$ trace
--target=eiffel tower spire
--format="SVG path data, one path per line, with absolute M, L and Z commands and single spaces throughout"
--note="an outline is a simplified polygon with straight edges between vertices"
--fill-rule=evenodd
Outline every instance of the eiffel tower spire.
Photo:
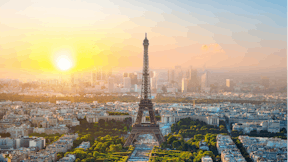
M 143 67 L 143 71 L 142 84 L 141 95 L 141 99 L 146 99 L 144 100 L 151 99 L 150 83 L 149 70 L 149 61 L 148 52 L 149 40 L 147 38 L 147 33 L 145 33 L 145 38 L 143 42 L 144 50 Z

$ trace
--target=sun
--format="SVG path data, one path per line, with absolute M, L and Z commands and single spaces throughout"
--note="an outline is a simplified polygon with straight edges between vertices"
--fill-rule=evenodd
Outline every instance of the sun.
M 61 55 L 63 56 L 59 56 L 57 60 L 57 65 L 60 70 L 64 71 L 69 70 L 72 66 L 72 62 L 67 56 Z

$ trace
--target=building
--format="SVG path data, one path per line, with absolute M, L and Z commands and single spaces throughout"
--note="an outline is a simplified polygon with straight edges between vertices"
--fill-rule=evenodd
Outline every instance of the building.
M 123 73 L 123 77 L 126 78 L 124 77 L 128 77 L 128 73 Z
M 203 75 L 202 73 L 201 80 L 201 91 L 204 92 L 210 92 L 210 88 L 208 80 L 208 71 L 206 71 Z
M 226 87 L 230 88 L 230 79 L 226 79 Z
M 76 148 L 84 148 L 82 149 L 87 150 L 89 147 L 90 149 L 90 142 L 89 141 L 85 142 L 84 141 Z
M 177 83 L 177 87 L 180 91 L 181 89 L 181 84 L 183 76 L 183 75 L 182 71 L 181 66 L 175 66 L 174 74 L 175 76 L 175 82 Z
M 114 91 L 114 78 L 109 77 L 108 82 L 108 89 L 109 93 L 113 93 Z
M 35 139 L 31 139 L 29 142 L 29 147 L 35 147 L 39 150 L 43 149 L 44 148 L 43 143 L 43 139 L 37 138 Z M 45 139 L 44 140 L 45 142 Z
M 203 156 L 201 159 L 201 162 L 213 162 L 212 158 L 210 156 L 206 155 L 207 156 Z
M 234 143 L 229 135 L 226 135 L 218 134 L 216 138 L 217 143 L 216 144 L 217 150 L 220 155 L 221 153 L 221 161 L 224 162 L 230 162 L 234 161 L 241 162 L 246 162 L 245 158 L 242 155 L 240 151 Z
M 186 93 L 188 88 L 188 79 L 187 78 L 183 78 L 182 81 L 182 87 L 181 91 L 182 93 Z
M 129 88 L 130 90 L 131 86 L 131 78 L 129 77 L 124 77 L 124 88 Z
M 280 132 L 280 120 L 269 120 L 268 123 L 268 132 L 271 132 L 275 133 Z
M 195 92 L 199 90 L 199 84 L 197 76 L 197 70 L 195 69 L 190 68 L 190 70 L 188 70 L 188 81 L 189 79 L 187 91 L 191 92 Z
M 142 73 L 137 73 L 137 84 L 141 84 L 142 82 Z
M 156 86 L 157 80 L 156 82 L 156 77 L 154 77 L 152 78 L 151 76 L 150 80 L 151 90 L 156 89 L 158 87 Z
M 5 138 L 0 138 L 0 149 L 6 149 L 15 148 L 16 147 L 15 140 L 11 138 L 7 138 L 9 137 Z
M 175 77 L 174 70 L 173 69 L 169 69 L 168 72 L 168 81 L 169 83 L 173 83 L 175 81 Z
M 129 73 L 128 76 L 131 80 L 131 85 L 137 84 L 138 80 L 137 82 L 137 75 L 133 73 Z

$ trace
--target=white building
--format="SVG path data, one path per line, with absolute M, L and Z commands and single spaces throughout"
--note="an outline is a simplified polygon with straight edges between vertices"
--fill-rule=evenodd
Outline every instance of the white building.
M 29 147 L 36 147 L 40 150 L 44 148 L 43 143 L 44 142 L 40 139 L 33 139 L 29 141 Z
M 213 162 L 213 161 L 211 157 L 206 155 L 207 156 L 203 156 L 201 159 L 201 162 Z
M 156 77 L 152 77 L 154 78 L 150 78 L 151 91 L 153 89 L 155 89 L 157 88 L 156 84 L 157 82 Z
M 124 77 L 124 88 L 129 88 L 130 90 L 131 86 L 131 78 L 129 77 Z

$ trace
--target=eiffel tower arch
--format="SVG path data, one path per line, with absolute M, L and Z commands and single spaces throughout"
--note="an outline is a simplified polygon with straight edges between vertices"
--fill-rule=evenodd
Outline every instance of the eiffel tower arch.
M 159 127 L 159 126 L 156 122 L 155 114 L 153 109 L 153 105 L 151 99 L 150 83 L 149 74 L 149 67 L 148 50 L 149 42 L 147 38 L 147 34 L 145 34 L 145 38 L 143 42 L 144 49 L 143 70 L 142 84 L 141 95 L 141 99 L 139 104 L 139 108 L 135 124 L 132 127 L 132 128 L 131 132 L 124 145 L 124 146 L 128 146 L 132 144 L 133 144 L 134 139 L 136 139 L 139 135 L 144 134 L 152 134 L 159 143 L 160 144 L 165 141 L 164 140 L 164 139 Z M 148 111 L 149 113 L 150 119 L 150 123 L 141 123 L 141 120 L 143 115 L 143 111 Z

